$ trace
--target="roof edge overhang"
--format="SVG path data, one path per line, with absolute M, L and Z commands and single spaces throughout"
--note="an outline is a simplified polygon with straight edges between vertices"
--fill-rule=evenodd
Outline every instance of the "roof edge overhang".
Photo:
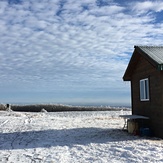
M 131 77 L 132 73 L 133 72 L 136 65 L 140 57 L 142 56 L 152 65 L 158 70 L 161 71 L 163 70 L 163 64 L 160 64 L 153 60 L 149 55 L 139 48 L 139 46 L 134 46 L 134 48 L 135 48 L 130 60 L 126 70 L 124 74 L 123 79 L 125 81 L 131 81 Z
M 136 65 L 138 60 L 140 56 L 136 53 L 136 51 L 135 49 L 131 57 L 125 72 L 123 78 L 124 81 L 131 81 L 131 75 L 135 66 Z
M 134 46 L 134 47 L 138 53 L 139 53 L 151 64 L 156 68 L 158 67 L 159 63 L 154 60 L 146 53 L 140 48 L 138 47 L 140 46 Z

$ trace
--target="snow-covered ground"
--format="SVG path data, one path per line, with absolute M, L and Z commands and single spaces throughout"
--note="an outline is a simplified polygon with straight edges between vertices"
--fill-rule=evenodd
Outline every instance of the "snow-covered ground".
M 62 112 L 44 113 L 10 112 L 0 111 L 0 162 L 17 162 L 15 163 L 29 162 L 66 163 L 112 163 L 121 162 L 119 163 L 128 162 L 128 163 L 135 162 L 163 162 L 163 140 L 154 138 L 147 138 L 131 135 L 126 132 L 122 131 L 124 120 L 118 117 L 123 111 L 106 111 L 86 112 Z M 123 114 L 130 114 L 130 111 L 124 111 Z

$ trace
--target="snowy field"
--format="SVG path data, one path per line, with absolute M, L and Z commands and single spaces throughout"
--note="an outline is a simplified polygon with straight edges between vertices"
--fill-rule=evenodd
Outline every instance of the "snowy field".
M 127 163 L 137 162 L 152 162 L 150 163 L 159 162 L 163 162 L 163 140 L 154 138 L 148 138 L 130 135 L 126 132 L 122 131 L 124 120 L 118 117 L 123 111 L 106 111 L 86 112 L 60 112 L 44 113 L 10 112 L 0 111 L 0 162 L 30 163 L 33 162 L 37 163 L 41 162 L 54 163 L 120 163 L 129 162 Z M 123 114 L 131 114 L 130 111 L 124 111 Z

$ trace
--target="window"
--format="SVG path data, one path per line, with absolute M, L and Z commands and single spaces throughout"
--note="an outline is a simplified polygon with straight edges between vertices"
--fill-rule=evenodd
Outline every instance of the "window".
M 143 101 L 149 101 L 149 81 L 147 77 L 146 79 L 144 79 L 140 80 L 140 100 Z

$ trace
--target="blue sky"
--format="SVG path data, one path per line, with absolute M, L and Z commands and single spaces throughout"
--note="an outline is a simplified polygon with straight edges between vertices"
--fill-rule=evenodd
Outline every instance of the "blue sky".
M 122 78 L 132 53 L 134 49 L 134 45 L 161 45 L 163 38 L 163 1 L 136 1 L 128 0 L 124 1 L 118 0 L 85 0 L 81 1 L 73 0 L 7 0 L 1 0 L 0 3 L 0 90 L 0 103 L 50 103 L 81 104 L 129 104 L 130 102 L 130 82 L 123 82 Z

